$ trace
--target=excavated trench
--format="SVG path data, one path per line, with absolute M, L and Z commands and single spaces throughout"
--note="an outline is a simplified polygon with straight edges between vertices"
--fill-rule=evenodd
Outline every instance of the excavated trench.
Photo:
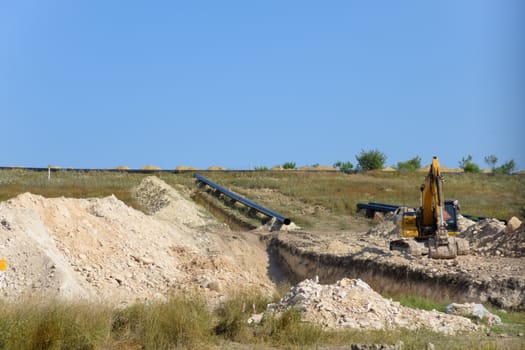
M 473 302 L 489 303 L 497 307 L 516 310 L 525 310 L 525 283 L 523 279 L 509 277 L 496 280 L 476 279 L 467 274 L 457 273 L 436 273 L 422 267 L 410 264 L 399 264 L 378 259 L 368 259 L 351 255 L 341 255 L 326 253 L 321 253 L 299 247 L 285 239 L 279 237 L 285 233 L 277 233 L 269 235 L 264 235 L 261 239 L 266 241 L 270 263 L 268 267 L 268 274 L 276 283 L 289 282 L 294 284 L 308 278 L 318 277 L 321 283 L 330 284 L 345 277 L 350 278 L 359 278 L 365 281 L 376 291 L 386 296 L 419 296 L 438 301 Z M 205 207 L 215 216 L 226 223 L 234 230 L 249 230 L 254 228 L 253 224 L 247 223 L 238 217 L 224 210 L 210 194 L 205 192 L 195 192 L 193 200 Z M 374 248 L 369 248 L 373 254 Z
M 210 198 L 210 194 L 206 192 L 201 191 L 197 191 L 192 194 L 192 199 L 198 204 L 205 208 L 215 217 L 221 221 L 225 223 L 233 230 L 243 231 L 244 230 L 251 230 L 256 228 L 256 226 L 243 220 L 239 218 L 231 212 L 227 212 L 215 201 Z
M 419 271 L 411 271 L 400 266 L 395 267 L 382 264 L 378 264 L 371 260 L 355 259 L 351 256 L 342 256 L 306 251 L 289 244 L 275 236 L 268 241 L 268 249 L 271 259 L 276 261 L 272 265 L 278 265 L 291 283 L 297 283 L 305 279 L 317 276 L 320 283 L 330 284 L 343 278 L 359 278 L 367 282 L 372 288 L 380 293 L 391 295 L 400 293 L 418 295 L 435 298 L 451 297 L 464 299 L 463 294 L 464 288 L 452 287 L 450 281 L 433 279 Z
M 425 297 L 436 301 L 475 302 L 487 302 L 497 307 L 508 309 L 525 310 L 525 284 L 522 279 L 510 278 L 494 281 L 471 280 L 468 275 L 456 274 L 443 274 L 437 275 L 423 269 L 418 269 L 413 266 L 381 262 L 371 259 L 356 258 L 350 255 L 342 256 L 325 253 L 319 253 L 299 248 L 281 239 L 274 234 L 271 238 L 267 238 L 268 250 L 273 266 L 278 266 L 291 283 L 296 283 L 305 279 L 318 276 L 320 283 L 330 284 L 345 277 L 362 279 L 378 292 L 386 296 L 409 295 Z

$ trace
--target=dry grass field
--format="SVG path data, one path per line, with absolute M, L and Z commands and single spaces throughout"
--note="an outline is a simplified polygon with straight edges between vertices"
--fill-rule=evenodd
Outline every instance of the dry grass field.
M 300 348 L 342 349 L 353 343 L 394 343 L 402 339 L 405 349 L 422 349 L 432 342 L 437 348 L 458 349 L 472 348 L 487 349 L 519 349 L 524 347 L 523 338 L 507 338 L 506 333 L 524 334 L 525 320 L 523 313 L 506 313 L 502 317 L 507 326 L 492 329 L 491 337 L 456 336 L 444 337 L 437 333 L 400 331 L 325 331 L 314 325 L 301 323 L 296 312 L 288 312 L 277 318 L 267 318 L 261 325 L 253 326 L 246 324 L 249 314 L 242 312 L 242 305 L 253 305 L 261 312 L 267 303 L 276 301 L 288 289 L 284 287 L 274 298 L 263 297 L 256 292 L 232 295 L 215 310 L 207 309 L 199 295 L 174 295 L 169 302 L 140 303 L 118 308 L 106 305 L 50 300 L 35 300 L 10 303 L 0 300 L 0 349 L 138 349 L 201 348 L 205 349 Z M 419 199 L 419 188 L 425 173 L 374 172 L 350 174 L 292 170 L 240 172 L 227 171 L 201 172 L 204 176 L 242 195 L 289 217 L 299 225 L 308 228 L 354 229 L 353 225 L 371 225 L 370 221 L 356 214 L 356 203 L 372 201 L 417 207 Z M 77 198 L 102 197 L 113 194 L 130 206 L 141 209 L 133 196 L 133 189 L 149 174 L 101 171 L 76 172 L 65 170 L 54 170 L 49 181 L 46 172 L 36 172 L 22 169 L 0 170 L 0 201 L 4 201 L 26 192 L 52 197 L 73 197 Z M 459 200 L 465 213 L 507 219 L 513 216 L 525 219 L 525 175 L 451 174 L 446 174 L 445 197 Z M 197 189 L 192 172 L 175 173 L 156 171 L 152 173 L 170 185 L 189 193 Z M 399 301 L 404 305 L 425 309 L 442 308 L 441 304 L 415 296 Z
M 289 216 L 296 222 L 308 226 L 315 226 L 317 222 L 334 222 L 354 214 L 357 203 L 370 201 L 411 206 L 417 206 L 419 202 L 419 188 L 426 174 L 419 172 L 373 172 L 350 174 L 345 174 L 338 172 L 329 172 L 290 170 L 292 171 L 261 171 L 239 172 L 232 171 L 200 172 L 213 181 L 265 206 Z M 45 172 L 35 172 L 22 169 L 0 170 L 0 201 L 14 197 L 20 193 L 29 192 L 47 197 L 57 197 L 61 196 L 78 198 L 99 197 L 113 194 L 129 205 L 137 207 L 132 195 L 132 190 L 148 174 L 96 171 L 76 172 L 65 170 L 54 171 L 49 182 Z M 459 199 L 463 213 L 474 215 L 508 219 L 514 215 L 523 220 L 525 217 L 525 175 L 504 175 L 452 173 L 445 175 L 445 198 L 450 199 Z M 192 172 L 173 173 L 152 171 L 154 174 L 172 186 L 181 186 L 192 192 L 196 187 Z

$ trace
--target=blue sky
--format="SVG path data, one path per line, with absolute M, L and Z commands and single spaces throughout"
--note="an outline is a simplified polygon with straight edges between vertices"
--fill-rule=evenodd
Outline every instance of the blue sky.
M 502 163 L 514 158 L 519 170 L 525 168 L 525 2 L 520 0 L 350 1 L 35 1 L 0 1 L 0 165 L 46 167 L 49 163 L 63 167 L 108 168 L 124 165 L 134 168 L 152 164 L 168 170 L 184 164 L 201 168 L 218 165 L 237 170 L 294 162 L 299 166 L 316 164 L 331 165 L 338 160 L 354 162 L 361 151 L 376 149 L 386 154 L 388 166 L 419 156 L 426 165 L 436 154 L 444 165 L 455 167 L 469 153 L 483 169 L 486 155 L 495 154 Z

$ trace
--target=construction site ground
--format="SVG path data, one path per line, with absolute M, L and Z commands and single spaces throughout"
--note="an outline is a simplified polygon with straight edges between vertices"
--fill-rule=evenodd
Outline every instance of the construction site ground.
M 93 199 L 49 198 L 27 193 L 0 203 L 0 259 L 7 260 L 7 270 L 0 276 L 0 297 L 14 301 L 24 297 L 55 296 L 76 300 L 97 300 L 123 305 L 138 301 L 165 299 L 176 291 L 197 290 L 205 294 L 211 306 L 218 305 L 230 292 L 242 289 L 256 289 L 272 295 L 278 283 L 288 281 L 293 287 L 279 305 L 270 306 L 265 312 L 271 312 L 295 305 L 302 308 L 305 320 L 332 329 L 347 327 L 358 329 L 417 329 L 422 326 L 444 334 L 455 334 L 459 332 L 484 332 L 479 324 L 468 318 L 436 312 L 407 310 L 387 296 L 403 293 L 459 302 L 477 302 L 493 306 L 502 312 L 525 309 L 525 228 L 523 224 L 510 232 L 503 223 L 490 220 L 478 223 L 463 221 L 462 235 L 471 242 L 472 254 L 449 260 L 436 260 L 389 250 L 389 240 L 398 234 L 396 226 L 389 218 L 376 218 L 372 228 L 361 218 L 353 218 L 343 230 L 327 225 L 305 230 L 292 226 L 277 232 L 270 232 L 268 225 L 249 231 L 232 230 L 190 199 L 190 195 L 185 188 L 173 188 L 155 177 L 147 177 L 135 191 L 135 195 L 142 205 L 143 211 L 131 208 L 113 196 Z

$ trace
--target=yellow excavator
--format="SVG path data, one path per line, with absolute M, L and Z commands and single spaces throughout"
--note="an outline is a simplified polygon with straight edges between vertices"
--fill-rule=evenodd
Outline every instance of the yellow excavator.
M 429 253 L 429 257 L 435 259 L 452 259 L 460 255 L 468 255 L 469 247 L 468 241 L 455 237 L 458 231 L 457 220 L 458 201 L 444 201 L 443 186 L 444 182 L 438 158 L 433 156 L 429 171 L 421 188 L 421 206 L 414 210 L 406 210 L 403 214 L 401 222 L 401 231 L 402 239 L 390 241 L 390 249 L 406 251 L 414 255 Z

